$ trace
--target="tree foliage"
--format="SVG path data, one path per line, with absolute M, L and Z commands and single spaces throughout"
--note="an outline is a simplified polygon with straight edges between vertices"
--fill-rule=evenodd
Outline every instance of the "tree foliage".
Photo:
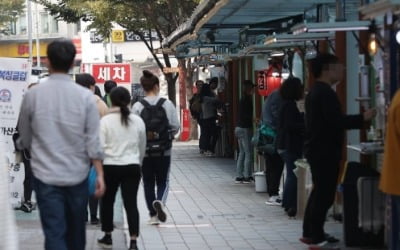
M 25 7 L 25 1 L 23 0 L 1 0 L 0 3 L 0 30 L 4 30 L 4 27 L 8 24 L 13 21 L 15 21 L 18 16 L 18 15 L 22 13 Z
M 177 27 L 188 19 L 197 5 L 199 4 L 200 0 L 35 0 L 46 6 L 52 15 L 67 22 L 77 22 L 82 19 L 82 20 L 91 22 L 87 29 L 95 29 L 97 33 L 105 37 L 109 37 L 112 30 L 113 24 L 117 24 L 124 28 L 137 34 L 146 45 L 160 68 L 169 67 L 171 66 L 168 55 L 163 55 L 164 62 L 161 62 L 155 53 L 152 39 L 146 40 L 143 32 L 152 30 L 156 31 L 161 41 L 175 30 Z M 168 82 L 168 90 L 170 99 L 175 103 L 175 83 L 177 76 L 170 73 L 165 75 Z

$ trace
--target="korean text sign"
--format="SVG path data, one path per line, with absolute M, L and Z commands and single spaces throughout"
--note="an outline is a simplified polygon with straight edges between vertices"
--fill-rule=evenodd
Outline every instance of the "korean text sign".
M 96 81 L 96 83 L 103 83 L 107 80 L 112 80 L 120 84 L 121 83 L 131 83 L 131 65 L 129 64 L 125 64 L 117 63 L 115 64 L 92 64 L 92 74 L 94 77 Z

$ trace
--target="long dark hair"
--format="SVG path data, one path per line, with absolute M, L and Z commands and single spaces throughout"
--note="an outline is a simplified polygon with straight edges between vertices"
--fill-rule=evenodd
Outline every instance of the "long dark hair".
M 159 86 L 159 80 L 157 76 L 156 76 L 151 72 L 147 70 L 144 70 L 143 73 L 142 77 L 140 78 L 140 82 L 144 91 L 148 92 L 149 91 L 153 90 L 156 85 Z
M 129 122 L 130 108 L 129 110 L 128 106 L 130 103 L 131 98 L 129 92 L 126 88 L 122 87 L 114 87 L 110 93 L 110 98 L 113 105 L 114 106 L 116 106 L 120 108 L 121 116 L 121 121 L 122 125 L 127 126 Z

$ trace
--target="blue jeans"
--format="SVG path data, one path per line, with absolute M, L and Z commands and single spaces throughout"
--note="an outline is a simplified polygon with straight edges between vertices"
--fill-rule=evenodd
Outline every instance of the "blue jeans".
M 294 163 L 297 159 L 301 158 L 301 155 L 297 155 L 287 151 L 284 151 L 281 155 L 284 161 L 285 162 L 287 175 L 286 180 L 284 187 L 283 194 L 282 206 L 286 209 L 290 209 L 291 208 L 297 211 L 297 178 L 293 171 L 296 167 Z
M 390 237 L 391 239 L 389 243 L 390 247 L 388 248 L 391 250 L 399 250 L 400 248 L 400 200 L 400 196 L 392 195 L 390 196 L 392 207 L 391 223 L 392 225 L 391 235 Z
M 253 166 L 253 148 L 251 142 L 251 138 L 253 133 L 251 128 L 244 128 L 236 127 L 235 130 L 235 136 L 237 137 L 239 146 L 239 156 L 238 154 L 236 173 L 237 171 L 237 177 L 243 177 L 247 178 L 251 176 L 251 174 Z
M 40 212 L 40 217 L 45 237 L 45 250 L 84 250 L 86 241 L 86 208 L 88 200 L 88 184 L 86 178 L 82 183 L 72 186 L 57 186 L 45 184 L 35 177 L 33 183 L 36 194 L 38 207 Z
M 171 159 L 171 156 L 152 156 L 150 157 L 145 157 L 143 161 L 142 170 L 145 197 L 147 206 L 151 217 L 156 215 L 157 213 L 153 207 L 152 204 L 154 200 L 159 200 L 166 204 L 166 202 L 169 190 L 169 175 Z M 157 186 L 157 190 L 155 191 L 156 186 Z

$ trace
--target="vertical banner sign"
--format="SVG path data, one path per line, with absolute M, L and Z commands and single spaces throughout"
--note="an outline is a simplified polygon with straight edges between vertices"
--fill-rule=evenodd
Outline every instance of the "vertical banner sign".
M 15 161 L 14 146 L 12 138 L 16 128 L 19 113 L 24 91 L 25 91 L 29 82 L 31 68 L 27 59 L 9 58 L 0 58 L 0 138 L 0 143 L 3 143 L 5 148 L 5 154 L 7 158 L 10 180 L 10 185 L 11 203 L 14 207 L 19 206 L 22 198 L 23 192 L 24 169 L 22 163 L 16 163 Z

